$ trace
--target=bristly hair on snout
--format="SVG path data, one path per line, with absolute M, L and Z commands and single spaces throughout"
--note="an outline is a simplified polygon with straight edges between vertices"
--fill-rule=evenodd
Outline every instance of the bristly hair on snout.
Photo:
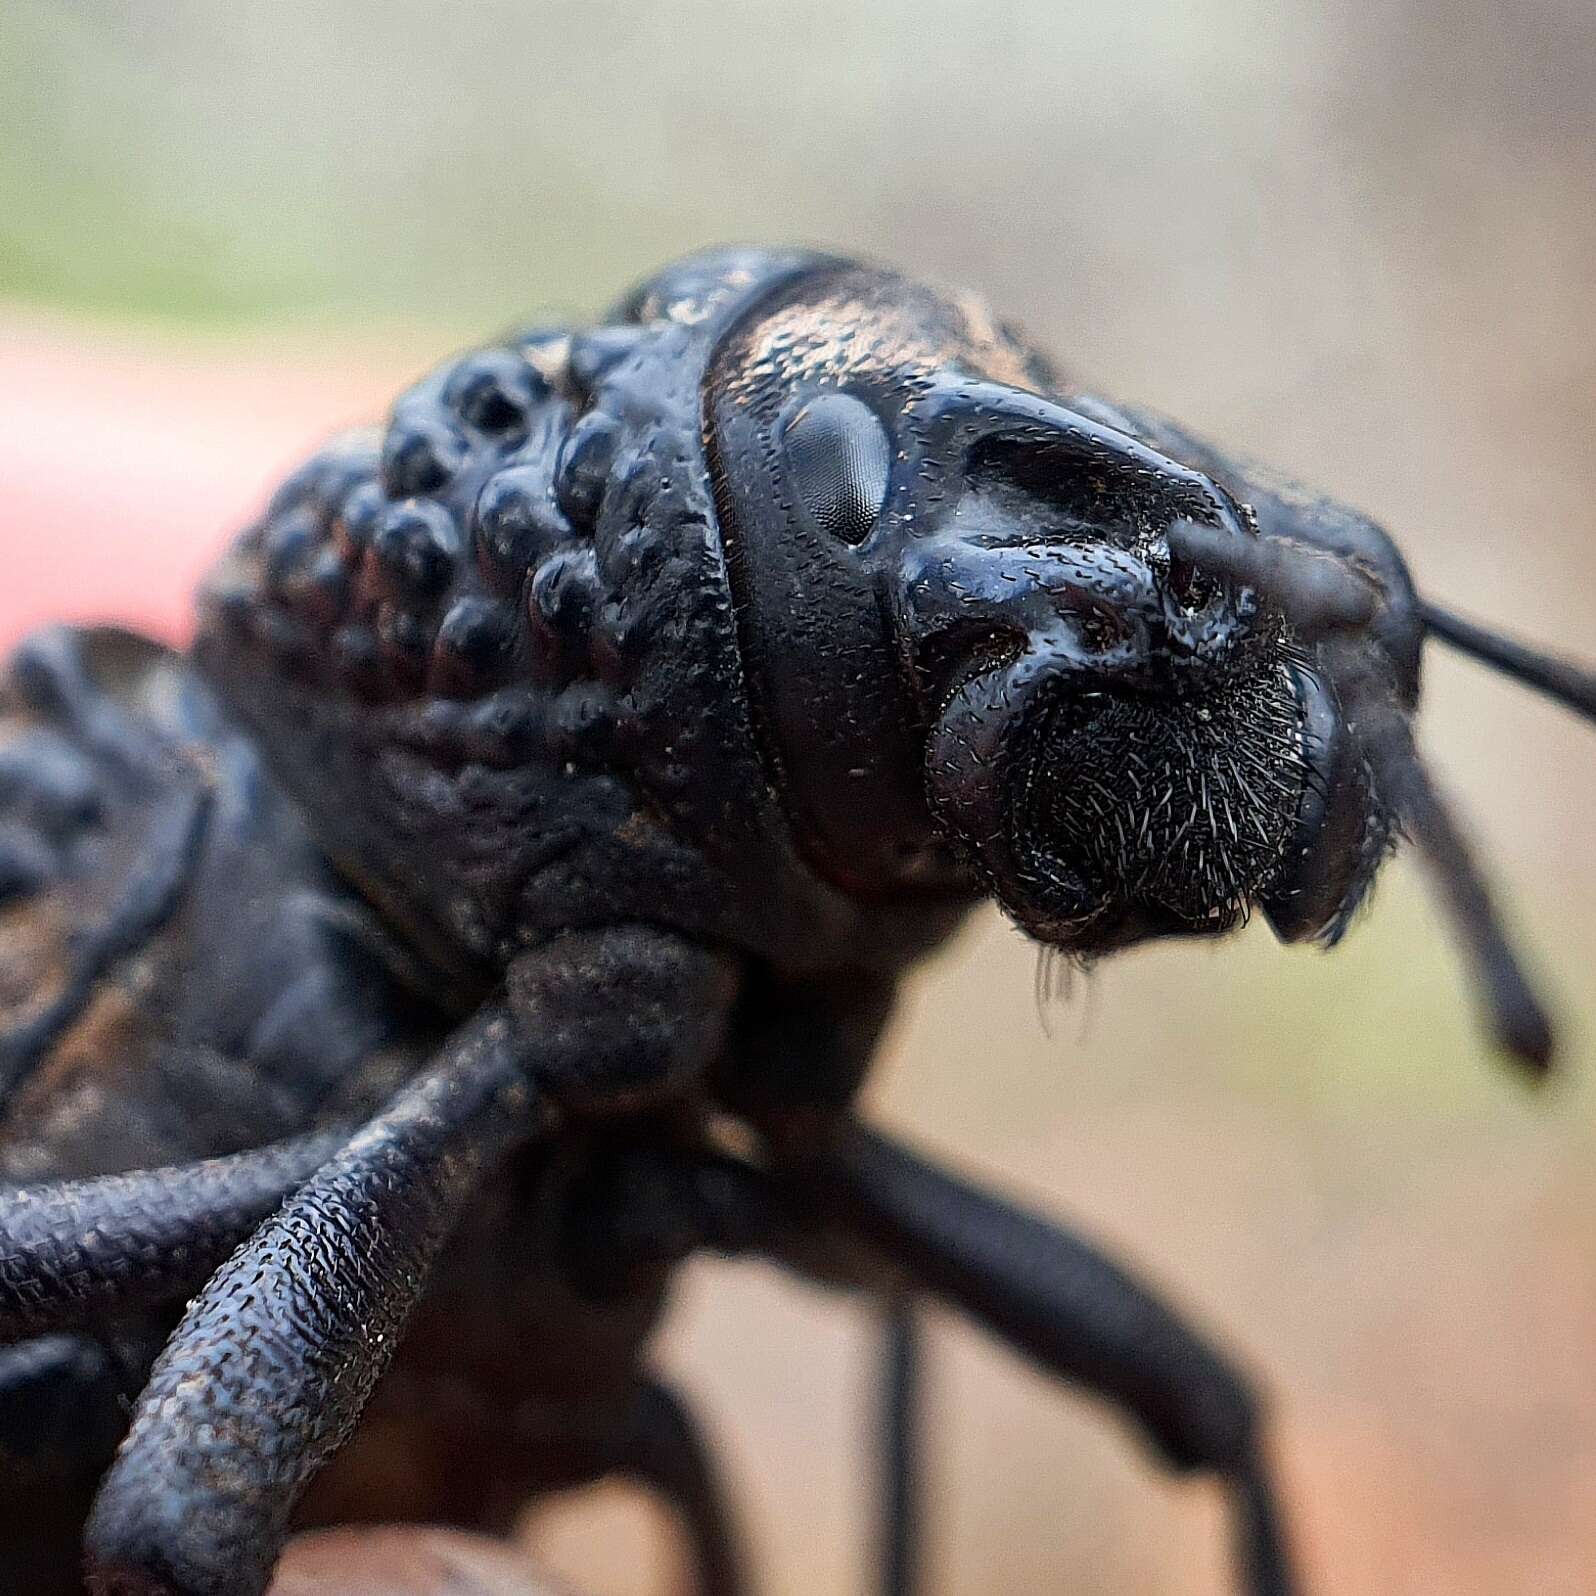
M 1115 691 L 1061 696 L 1041 710 L 1011 815 L 1021 866 L 1047 880 L 1052 895 L 1078 889 L 1084 902 L 1132 901 L 1154 905 L 1191 926 L 1225 930 L 1244 921 L 1255 895 L 1280 869 L 1307 770 L 1302 753 L 1299 715 L 1281 648 L 1270 649 L 1258 646 L 1205 693 L 1171 700 Z

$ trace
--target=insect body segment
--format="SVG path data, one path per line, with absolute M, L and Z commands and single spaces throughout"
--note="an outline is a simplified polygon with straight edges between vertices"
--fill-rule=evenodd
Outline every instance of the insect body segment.
M 1426 627 L 1577 698 L 1577 675 L 1421 607 L 1400 553 L 1368 519 L 1072 386 L 974 301 L 825 255 L 727 249 L 667 267 L 595 327 L 521 333 L 449 363 L 398 400 L 385 429 L 334 443 L 287 482 L 208 584 L 191 657 L 113 633 L 55 634 L 19 654 L 0 712 L 1 1085 L 0 1336 L 0 1568 L 42 1594 L 75 1590 L 83 1525 L 100 1596 L 259 1596 L 294 1525 L 358 1515 L 502 1526 L 527 1496 L 616 1472 L 644 1480 L 682 1508 L 704 1596 L 744 1592 L 743 1560 L 702 1438 L 646 1358 L 674 1266 L 701 1248 L 758 1255 L 888 1304 L 893 1358 L 883 1570 L 891 1596 L 912 1590 L 914 1297 L 935 1296 L 1132 1420 L 1170 1467 L 1210 1469 L 1227 1485 L 1248 1596 L 1286 1596 L 1294 1584 L 1247 1382 L 1149 1289 L 1078 1238 L 862 1127 L 853 1107 L 901 973 L 986 896 L 1047 945 L 1087 958 L 1154 936 L 1221 934 L 1260 908 L 1284 939 L 1335 940 L 1405 824 L 1441 864 L 1515 1046 L 1537 1057 L 1537 1016 L 1409 734 Z M 28 1451 L 40 1391 L 83 1420 L 64 1456 Z
M 475 996 L 514 949 L 573 926 L 669 913 L 684 931 L 725 939 L 796 969 L 849 961 L 895 965 L 945 932 L 971 894 L 963 879 L 948 882 L 940 914 L 883 903 L 869 909 L 797 863 L 777 787 L 760 759 L 700 431 L 701 387 L 718 329 L 740 301 L 794 268 L 777 257 L 732 257 L 681 272 L 635 306 L 652 320 L 534 338 L 447 367 L 398 403 L 385 441 L 365 440 L 308 468 L 228 561 L 213 586 L 197 653 L 272 755 L 330 851 Z M 285 523 L 305 569 L 336 561 L 345 571 L 344 610 L 328 617 L 274 558 Z

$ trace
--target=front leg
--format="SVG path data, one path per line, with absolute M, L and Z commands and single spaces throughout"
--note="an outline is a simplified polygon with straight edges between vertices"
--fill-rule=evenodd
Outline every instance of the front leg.
M 527 1050 L 501 1009 L 462 1026 L 439 1059 L 270 1218 L 196 1297 L 154 1368 L 114 1464 L 101 1488 L 85 1534 L 91 1588 L 110 1596 L 254 1596 L 264 1588 L 286 1535 L 290 1514 L 308 1482 L 347 1439 L 392 1351 L 446 1236 L 491 1161 L 537 1129 L 542 1102 L 523 1073 Z
M 653 929 L 627 927 L 566 935 L 518 961 L 510 971 L 508 1004 L 491 1007 L 460 1028 L 431 1067 L 290 1198 L 198 1295 L 156 1366 L 91 1518 L 87 1538 L 91 1585 L 105 1596 L 258 1596 L 267 1583 L 301 1493 L 352 1431 L 419 1298 L 444 1240 L 499 1157 L 531 1136 L 556 1133 L 565 1116 L 626 1109 L 677 1091 L 718 1051 L 736 980 L 728 962 Z
M 836 1218 L 907 1273 L 914 1286 L 957 1307 L 1047 1370 L 1110 1401 L 1143 1427 L 1173 1468 L 1215 1470 L 1230 1486 L 1235 1514 L 1238 1561 L 1248 1596 L 1287 1596 L 1295 1588 L 1274 1495 L 1260 1450 L 1256 1399 L 1231 1365 L 1148 1289 L 1088 1243 L 972 1184 L 959 1180 L 874 1131 L 848 1123 L 809 1173 Z M 807 1206 L 802 1185 L 792 1194 L 795 1207 Z

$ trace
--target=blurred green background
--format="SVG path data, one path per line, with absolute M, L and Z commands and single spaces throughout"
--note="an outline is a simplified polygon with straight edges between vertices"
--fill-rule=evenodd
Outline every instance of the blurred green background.
M 451 347 L 550 308 L 592 311 L 672 253 L 722 239 L 817 242 L 976 287 L 1105 391 L 1150 403 L 1382 516 L 1436 596 L 1552 644 L 1596 654 L 1596 11 L 1587 0 L 1402 0 L 797 4 L 126 4 L 6 0 L 0 12 L 0 529 L 19 617 L 37 595 L 74 613 L 132 607 L 159 618 L 274 470 Z M 1596 852 L 1590 844 L 1596 745 L 1574 722 L 1451 657 L 1432 662 L 1423 739 L 1467 811 L 1564 1027 L 1561 1078 L 1533 1097 L 1486 1053 L 1450 950 L 1407 860 L 1390 868 L 1373 909 L 1334 957 L 1280 950 L 1258 929 L 1216 949 L 1162 948 L 1112 962 L 1039 1014 L 1031 949 L 988 919 L 914 983 L 872 1093 L 880 1116 L 1118 1242 L 1238 1348 L 1266 1379 L 1315 1592 L 1585 1592 L 1596 1564 Z M 1213 1495 L 1156 1478 L 1113 1420 L 1053 1391 L 949 1323 L 937 1333 L 937 1591 L 1212 1592 L 1226 1588 Z M 863 1329 L 850 1309 L 743 1267 L 691 1271 L 665 1350 L 726 1435 L 773 1593 L 861 1589 Z M 603 1593 L 651 1590 L 650 1529 L 607 1511 L 550 1528 L 548 1554 Z

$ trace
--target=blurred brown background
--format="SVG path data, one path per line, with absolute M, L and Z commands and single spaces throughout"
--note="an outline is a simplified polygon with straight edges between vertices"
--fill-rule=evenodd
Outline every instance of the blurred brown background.
M 276 473 L 334 425 L 378 410 L 402 380 L 455 346 L 550 307 L 590 310 L 673 252 L 722 238 L 817 241 L 979 287 L 1090 378 L 1341 493 L 1387 519 L 1435 595 L 1547 641 L 1596 653 L 1596 11 L 1587 0 L 1378 0 L 960 4 L 422 5 L 393 0 L 238 7 L 5 0 L 0 47 L 0 632 L 55 614 L 129 614 L 178 632 L 187 584 Z M 1399 861 L 1351 941 L 1332 958 L 1279 950 L 1260 928 L 1215 950 L 1167 947 L 1113 962 L 1039 1016 L 1031 949 L 988 918 L 910 988 L 873 1090 L 878 1115 L 1119 1244 L 1249 1359 L 1268 1383 L 1312 1588 L 1323 1596 L 1585 1592 L 1596 1580 L 1596 854 L 1589 841 L 1596 744 L 1572 722 L 1453 658 L 1433 659 L 1423 737 L 1468 809 L 1563 1022 L 1563 1076 L 1533 1098 L 1488 1057 L 1412 866 Z M 935 1347 L 937 1592 L 1211 1593 L 1225 1589 L 1215 1499 L 1154 1475 L 1115 1421 L 1042 1383 L 957 1325 L 939 1324 Z M 853 1310 L 751 1268 L 703 1266 L 688 1274 L 663 1357 L 702 1398 L 729 1450 L 773 1596 L 861 1590 L 864 1334 Z M 539 1530 L 548 1558 L 602 1596 L 660 1589 L 651 1522 L 602 1504 Z

